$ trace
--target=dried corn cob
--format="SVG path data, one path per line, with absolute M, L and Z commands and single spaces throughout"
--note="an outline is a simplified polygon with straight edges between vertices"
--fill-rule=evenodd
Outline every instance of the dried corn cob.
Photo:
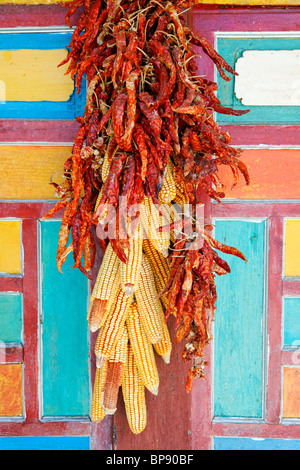
M 124 323 L 122 330 L 119 340 L 117 342 L 112 355 L 107 362 L 107 369 L 105 382 L 104 386 L 103 401 L 103 409 L 106 414 L 114 414 L 117 408 L 117 403 L 119 388 L 121 384 L 122 379 L 124 370 L 124 365 L 127 359 L 128 335 L 126 327 Z
M 163 336 L 161 340 L 153 345 L 155 350 L 162 358 L 166 364 L 170 363 L 171 354 L 172 350 L 172 342 L 169 334 L 169 330 L 163 316 L 162 321 Z
M 136 363 L 130 343 L 129 344 L 127 361 L 125 365 L 122 383 L 122 390 L 126 413 L 128 423 L 131 430 L 134 434 L 138 434 L 145 429 L 147 421 L 147 414 L 145 396 L 145 388 L 140 377 Z
M 88 314 L 88 318 L 90 330 L 93 332 L 97 331 L 103 324 L 110 307 L 115 300 L 120 287 L 119 268 L 120 260 L 109 243 L 105 252 L 91 296 L 90 306 Z
M 150 240 L 144 238 L 143 243 L 143 249 L 151 265 L 152 270 L 154 275 L 154 279 L 156 287 L 158 294 L 163 291 L 164 288 L 169 277 L 170 269 L 168 261 L 153 245 Z M 160 298 L 164 305 L 167 306 L 167 297 L 164 293 Z
M 96 369 L 94 386 L 93 393 L 91 409 L 91 420 L 96 423 L 101 421 L 105 417 L 105 413 L 102 406 L 103 400 L 103 393 L 106 374 L 107 366 L 106 363 L 100 368 Z
M 98 334 L 95 346 L 95 352 L 97 363 L 97 367 L 101 367 L 105 361 L 112 356 L 115 346 L 122 333 L 122 329 L 126 319 L 131 302 L 131 298 L 126 295 L 124 291 L 120 288 L 115 303 L 111 307 L 104 324 Z
M 144 385 L 152 394 L 157 395 L 158 393 L 159 381 L 159 377 L 155 361 L 155 358 L 152 344 L 150 343 L 146 333 L 141 324 L 140 314 L 139 313 L 136 302 L 134 302 L 130 307 L 126 321 L 128 332 L 130 342 L 140 376 Z
M 131 296 L 137 287 L 139 279 L 142 260 L 142 249 L 143 245 L 142 230 L 141 224 L 138 224 L 134 233 L 134 235 L 129 238 L 129 249 L 127 255 L 127 263 L 120 263 L 120 278 L 122 287 L 125 291 L 126 295 Z
M 169 233 L 160 233 L 158 230 L 160 226 L 166 225 L 168 221 L 160 214 L 158 209 L 153 202 L 152 199 L 145 196 L 142 204 L 141 205 L 140 216 L 142 225 L 146 233 L 148 238 L 159 252 L 161 252 L 166 258 L 168 255 L 168 251 L 170 243 L 170 238 Z
M 101 213 L 98 217 L 98 222 L 101 224 L 103 224 L 107 218 L 108 212 L 107 204 L 105 204 Z M 103 185 L 102 187 L 97 198 L 97 199 L 94 210 L 95 212 L 99 204 L 102 197 L 103 189 Z
M 150 342 L 154 344 L 160 341 L 163 335 L 162 326 L 162 318 L 163 312 L 162 307 L 156 288 L 152 269 L 149 261 L 145 254 L 143 254 L 142 264 L 139 285 L 135 294 L 142 325 L 147 335 Z
M 165 203 L 170 203 L 176 196 L 176 187 L 174 177 L 174 166 L 170 158 L 166 166 L 162 187 L 159 193 L 159 198 L 160 202 Z

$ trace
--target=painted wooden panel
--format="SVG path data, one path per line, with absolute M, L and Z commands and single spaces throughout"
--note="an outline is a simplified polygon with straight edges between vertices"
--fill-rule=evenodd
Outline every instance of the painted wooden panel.
M 0 417 L 6 417 L 21 416 L 23 413 L 22 382 L 22 364 L 0 364 Z
M 214 449 L 217 450 L 300 450 L 300 439 L 261 438 L 235 437 L 214 437 Z
M 300 149 L 270 149 L 265 148 L 261 149 L 244 149 L 241 158 L 248 168 L 251 180 L 251 184 L 247 187 L 242 176 L 240 176 L 240 181 L 232 190 L 233 179 L 231 170 L 224 165 L 219 167 L 219 176 L 226 186 L 225 194 L 227 198 L 245 199 L 300 199 Z
M 263 329 L 264 307 L 264 267 L 265 245 L 265 221 L 237 220 L 217 220 L 215 222 L 215 236 L 217 240 L 241 250 L 248 259 L 248 263 L 230 255 L 220 254 L 229 264 L 231 268 L 231 273 L 216 279 L 218 296 L 215 322 L 214 327 L 214 417 L 248 417 L 257 418 L 262 417 L 263 407 Z
M 21 436 L 16 437 L 0 437 L 0 450 L 90 450 L 90 440 L 89 436 Z
M 285 297 L 284 300 L 284 346 L 296 346 L 300 347 L 300 297 Z
M 299 242 L 300 238 L 300 220 L 287 220 L 285 226 L 285 276 L 288 277 L 300 276 L 300 246 Z
M 62 172 L 64 163 L 71 154 L 71 147 L 63 146 L 24 146 L 4 145 L 0 147 L 1 158 L 0 166 L 3 177 L 0 183 L 0 199 L 4 200 L 7 199 L 23 199 L 27 200 L 34 199 L 55 199 L 55 194 L 54 187 L 49 184 L 51 176 L 58 172 Z M 52 181 L 60 183 L 62 181 L 61 174 L 56 174 Z
M 237 98 L 245 106 L 300 106 L 299 80 L 300 68 L 300 50 L 276 50 L 256 51 L 244 51 L 242 56 L 237 60 L 235 69 L 238 75 L 235 79 L 235 86 L 234 90 Z
M 67 68 L 67 64 L 61 67 L 56 67 L 67 57 L 67 51 L 62 49 L 42 51 L 36 50 L 21 49 L 16 51 L 6 50 L 0 51 L 0 86 L 0 101 L 18 101 L 22 102 L 27 101 L 31 102 L 46 101 L 68 101 L 74 90 L 73 82 L 69 75 L 65 75 Z
M 22 269 L 21 256 L 21 222 L 17 220 L 0 220 L 0 244 L 1 248 L 0 255 L 0 272 L 8 274 L 20 274 Z
M 22 294 L 10 293 L 0 293 L 0 342 L 21 342 L 22 338 Z
M 243 105 L 235 93 L 235 86 L 237 77 L 226 83 L 218 74 L 218 97 L 225 106 L 233 107 L 234 109 L 245 110 L 249 108 L 250 112 L 242 116 L 233 116 L 218 114 L 217 118 L 219 122 L 226 123 L 255 123 L 259 124 L 274 123 L 288 124 L 300 122 L 300 111 L 299 106 L 292 105 L 288 106 L 275 105 L 271 106 L 257 105 Z M 263 51 L 291 51 L 300 49 L 300 36 L 296 33 L 272 33 L 264 32 L 263 34 L 259 33 L 248 33 L 247 36 L 239 36 L 233 33 L 227 35 L 220 33 L 217 38 L 217 47 L 218 51 L 235 70 L 237 62 L 243 55 L 247 51 L 258 51 L 258 55 Z M 253 61 L 254 73 L 256 75 L 256 69 L 259 65 L 259 56 Z M 252 84 L 253 80 L 247 86 L 255 89 L 262 86 L 260 82 Z M 279 77 L 274 77 L 274 83 L 281 79 Z M 282 63 L 282 70 L 285 70 Z M 285 92 L 283 87 L 283 94 Z
M 48 32 L 41 28 L 31 31 L 20 28 L 15 28 L 0 30 L 0 78 L 2 99 L 0 103 L 0 119 L 46 119 L 73 120 L 83 111 L 85 103 L 85 82 L 81 93 L 78 95 L 69 76 L 64 76 L 65 67 L 60 68 L 56 67 L 66 55 L 66 49 L 71 40 L 71 31 L 63 26 Z M 6 101 L 2 100 L 6 96 Z
M 300 368 L 284 367 L 284 371 L 283 390 L 283 418 L 300 418 Z
M 88 287 L 87 278 L 77 270 L 72 269 L 72 259 L 67 259 L 62 274 L 58 272 L 55 261 L 60 221 L 47 221 L 41 223 L 40 229 L 41 233 L 41 266 L 42 282 L 41 289 L 42 311 L 42 369 L 43 417 L 62 416 L 88 416 L 89 410 L 88 330 L 86 325 Z

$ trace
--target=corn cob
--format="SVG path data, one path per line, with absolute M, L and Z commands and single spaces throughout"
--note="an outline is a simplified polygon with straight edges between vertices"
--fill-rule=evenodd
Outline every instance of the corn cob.
M 101 367 L 105 361 L 111 357 L 115 347 L 122 333 L 124 324 L 126 319 L 131 302 L 131 298 L 127 296 L 123 290 L 120 287 L 115 303 L 111 307 L 104 323 L 98 334 L 95 346 L 95 351 L 97 367 Z
M 156 287 L 158 294 L 163 291 L 164 288 L 169 277 L 170 269 L 168 261 L 153 245 L 148 239 L 143 239 L 143 249 L 151 265 L 152 270 L 154 275 L 154 279 Z M 167 297 L 164 293 L 160 298 L 165 307 L 167 305 Z
M 100 368 L 96 369 L 94 386 L 93 393 L 91 409 L 91 420 L 96 423 L 101 421 L 105 416 L 104 410 L 102 406 L 103 400 L 103 393 L 105 380 L 106 376 L 107 365 L 106 363 Z
M 144 385 L 152 394 L 157 395 L 158 393 L 159 381 L 159 377 L 155 361 L 155 358 L 152 344 L 149 341 L 147 335 L 142 326 L 139 312 L 135 301 L 130 307 L 126 321 L 128 332 L 130 342 L 140 376 Z
M 189 203 L 189 199 L 187 195 L 185 190 L 184 183 L 182 182 L 176 182 L 176 180 L 175 179 L 176 195 L 173 200 L 173 202 L 177 204 L 182 208 L 184 204 L 188 204 Z
M 139 374 L 137 366 L 130 343 L 129 343 L 127 360 L 125 365 L 122 383 L 122 390 L 126 413 L 128 423 L 131 430 L 134 434 L 138 434 L 145 429 L 147 421 L 147 414 L 145 396 L 145 388 Z
M 172 342 L 169 334 L 169 330 L 167 325 L 165 321 L 164 322 L 164 317 L 163 315 L 162 322 L 162 326 L 163 334 L 162 338 L 159 342 L 154 344 L 153 346 L 155 350 L 162 358 L 166 364 L 170 363 L 171 354 L 172 350 Z
M 90 306 L 88 314 L 89 327 L 92 332 L 97 331 L 103 324 L 110 307 L 115 300 L 120 287 L 119 271 L 119 264 L 120 262 L 118 257 L 112 248 L 110 243 L 105 252 L 91 296 Z
M 127 263 L 120 263 L 120 278 L 122 287 L 125 291 L 126 295 L 131 296 L 137 287 L 139 279 L 142 260 L 142 251 L 143 243 L 142 232 L 142 228 L 140 224 L 137 225 L 134 235 L 129 238 L 129 249 L 127 255 Z
M 103 401 L 103 409 L 106 414 L 114 414 L 117 408 L 117 403 L 119 388 L 121 384 L 122 379 L 124 370 L 124 365 L 127 359 L 128 334 L 126 327 L 124 323 L 122 330 L 121 335 L 117 343 L 111 356 L 107 362 L 107 369 L 105 382 L 104 386 Z
M 103 224 L 106 219 L 108 212 L 107 203 L 106 203 L 103 208 L 102 212 L 101 213 L 98 217 L 98 222 L 101 224 Z M 95 212 L 98 207 L 102 196 L 103 190 L 103 185 L 102 187 L 97 198 L 97 199 L 94 210 Z
M 154 344 L 160 341 L 163 335 L 162 326 L 162 318 L 163 312 L 161 303 L 156 290 L 154 278 L 151 266 L 145 254 L 143 254 L 142 264 L 139 285 L 135 294 L 137 303 L 137 307 L 140 315 L 142 326 L 146 333 L 150 342 Z
M 101 177 L 104 184 L 108 176 L 110 168 L 111 159 L 116 153 L 118 149 L 118 145 L 113 152 L 111 157 L 108 159 L 110 144 L 112 140 L 112 138 L 111 136 L 108 144 L 107 149 L 104 156 L 101 171 Z
M 166 225 L 168 221 L 159 213 L 158 208 L 154 204 L 151 198 L 145 196 L 142 204 L 141 205 L 140 216 L 143 227 L 146 233 L 148 238 L 159 252 L 161 252 L 166 258 L 168 255 L 168 251 L 170 243 L 170 238 L 169 233 L 160 233 L 158 230 L 160 226 Z
M 164 203 L 168 203 L 172 201 L 176 196 L 176 187 L 174 177 L 174 166 L 170 158 L 166 166 L 162 187 L 159 193 L 159 198 L 160 202 Z

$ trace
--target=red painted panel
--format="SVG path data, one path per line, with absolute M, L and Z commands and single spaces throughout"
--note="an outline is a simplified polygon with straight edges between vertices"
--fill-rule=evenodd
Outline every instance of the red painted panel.
M 269 356 L 267 376 L 267 381 L 268 385 L 267 389 L 266 412 L 266 418 L 267 422 L 277 424 L 280 420 L 281 394 L 281 327 L 282 305 L 282 263 L 283 241 L 283 219 L 278 217 L 270 217 L 269 240 L 269 263 L 268 278 L 269 282 L 268 289 L 268 350 Z
M 295 425 L 281 425 L 273 424 L 231 423 L 213 423 L 212 431 L 214 436 L 250 437 L 265 438 L 281 438 L 283 437 L 287 439 L 300 439 L 300 427 Z
M 24 386 L 25 400 L 26 420 L 31 421 L 38 420 L 39 416 L 38 389 L 38 288 L 37 265 L 37 221 L 33 219 L 25 219 L 23 222 L 23 238 L 24 260 L 23 298 L 24 332 L 24 361 L 25 365 L 24 376 Z
M 0 363 L 22 363 L 23 361 L 23 347 L 21 346 L 14 346 L 12 347 L 0 347 Z
M 76 134 L 79 125 L 75 122 L 71 121 L 30 121 L 14 120 L 6 121 L 0 120 L 0 142 L 39 142 L 72 143 Z
M 38 27 L 54 25 L 60 25 L 65 24 L 64 20 L 67 10 L 66 6 L 54 5 L 1 5 L 0 28 L 7 28 L 27 26 L 33 26 Z M 79 9 L 71 19 L 71 24 L 76 25 L 78 21 L 80 13 Z
M 22 292 L 23 288 L 23 279 L 19 277 L 0 277 L 0 292 Z

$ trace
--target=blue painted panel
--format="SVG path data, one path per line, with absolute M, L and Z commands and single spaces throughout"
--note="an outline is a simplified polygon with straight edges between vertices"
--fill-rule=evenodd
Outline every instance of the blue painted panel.
M 231 437 L 214 437 L 214 450 L 300 450 L 300 439 L 290 439 L 268 438 L 262 439 Z
M 29 437 L 0 437 L 0 450 L 90 450 L 89 436 L 55 437 L 44 437 L 46 436 Z
M 217 114 L 217 121 L 221 123 L 236 123 L 243 124 L 260 123 L 265 125 L 269 123 L 275 124 L 294 123 L 300 123 L 300 111 L 299 106 L 244 106 L 237 98 L 234 92 L 235 79 L 233 75 L 231 81 L 225 82 L 218 73 L 218 97 L 223 105 L 229 107 L 239 110 L 245 110 L 250 109 L 250 112 L 241 116 L 233 116 Z M 300 49 L 300 38 L 277 37 L 277 38 L 259 38 L 251 37 L 245 38 L 219 37 L 217 40 L 217 47 L 220 54 L 234 69 L 236 61 L 242 56 L 245 50 L 289 50 Z
M 43 316 L 42 331 L 42 360 L 43 382 L 43 416 L 89 416 L 89 382 L 88 359 L 89 346 L 88 341 L 88 331 L 86 319 L 87 315 L 87 303 L 88 289 L 87 278 L 77 269 L 72 269 L 74 262 L 71 254 L 64 265 L 63 274 L 59 273 L 56 266 L 56 254 L 60 221 L 41 222 L 41 258 L 42 280 L 42 312 Z
M 0 342 L 22 342 L 22 294 L 0 293 Z
M 82 115 L 85 106 L 86 92 L 86 85 L 84 81 L 80 95 L 75 89 L 68 101 L 64 102 L 40 101 L 42 102 L 24 102 L 12 101 L 6 102 L 0 101 L 0 119 L 43 119 L 66 120 L 74 120 L 78 115 Z M 9 50 L 30 49 L 43 50 L 66 49 L 71 40 L 71 32 L 47 33 L 31 32 L 29 33 L 4 33 L 0 34 L 0 50 Z
M 284 346 L 295 346 L 300 347 L 300 297 L 295 297 L 293 298 L 284 298 Z
M 248 264 L 237 257 L 220 253 L 221 257 L 227 261 L 231 268 L 231 273 L 216 278 L 218 300 L 214 328 L 214 417 L 245 417 L 258 418 L 262 417 L 263 371 L 263 323 L 264 301 L 264 275 L 265 221 L 233 220 L 216 220 L 215 229 L 215 238 L 223 243 L 238 248 L 248 258 Z

